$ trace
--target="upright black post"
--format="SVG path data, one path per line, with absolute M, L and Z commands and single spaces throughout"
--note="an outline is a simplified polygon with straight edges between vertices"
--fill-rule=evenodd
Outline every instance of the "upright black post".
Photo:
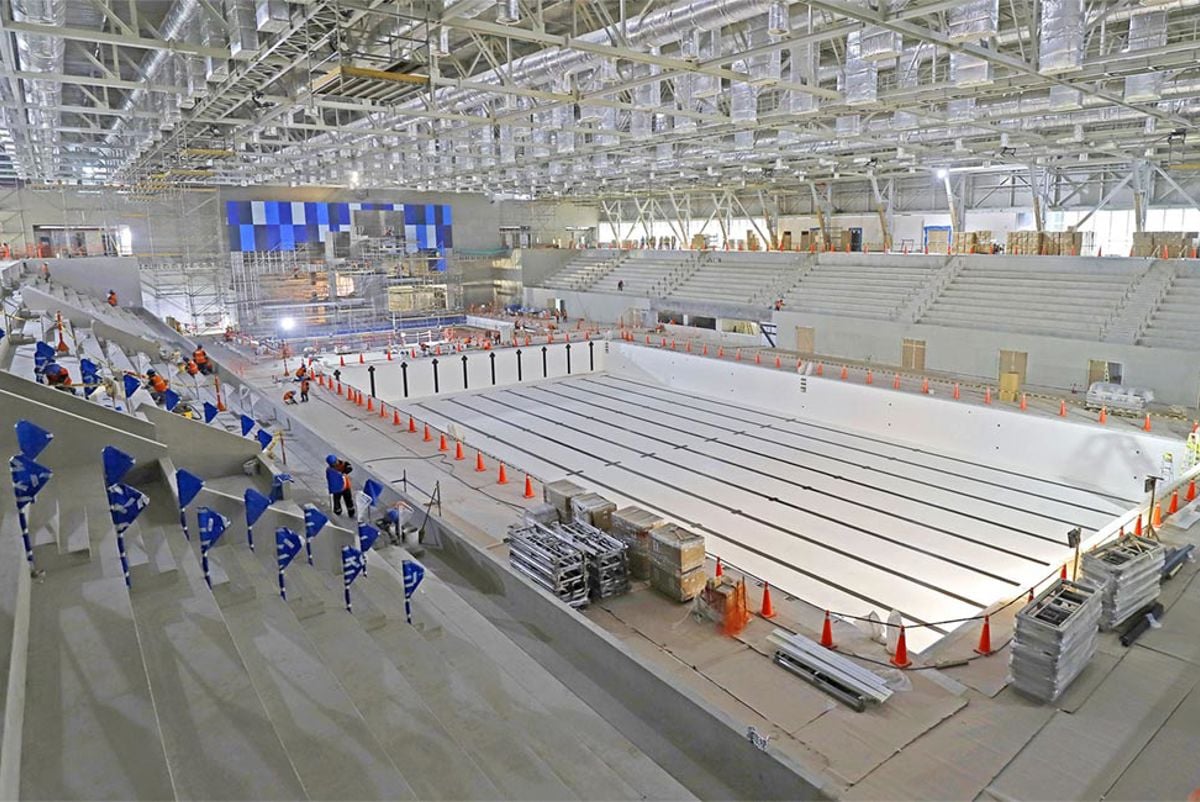
M 403 395 L 406 399 L 409 394 L 407 373 L 408 369 L 408 365 L 406 361 L 401 363 L 402 378 L 403 386 Z
M 569 376 L 571 373 L 571 344 L 568 342 L 565 347 L 566 349 L 566 372 Z
M 373 397 L 378 397 L 376 392 L 375 373 L 376 369 L 374 365 L 370 365 L 368 368 L 369 379 L 370 383 L 370 395 Z
M 588 345 L 589 353 L 589 370 L 594 372 L 594 341 L 589 341 Z
M 461 358 L 462 359 L 463 381 L 463 388 L 468 390 L 468 358 L 466 354 L 463 354 Z
M 435 357 L 432 361 L 434 389 L 436 395 L 439 391 L 439 381 L 438 368 L 439 360 Z
M 518 382 L 522 381 L 523 377 L 522 372 L 522 350 L 518 348 L 515 353 L 516 353 L 517 367 L 517 372 Z
M 496 384 L 496 369 L 495 365 L 496 355 L 494 351 L 489 354 L 491 375 L 491 382 L 494 387 Z
M 543 376 L 544 378 L 548 377 L 547 346 L 542 346 L 541 351 L 542 355 L 543 369 Z

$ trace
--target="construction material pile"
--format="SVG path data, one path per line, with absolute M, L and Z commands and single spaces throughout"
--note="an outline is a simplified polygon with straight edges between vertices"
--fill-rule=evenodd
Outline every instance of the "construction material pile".
M 577 521 L 569 523 L 561 523 L 550 527 L 555 533 L 584 555 L 589 592 L 592 599 L 602 599 L 628 592 L 630 586 L 626 547 L 621 541 L 590 525 Z
M 1102 604 L 1100 626 L 1105 629 L 1114 629 L 1158 597 L 1166 551 L 1159 542 L 1137 537 L 1126 537 L 1085 554 L 1082 559 L 1083 581 L 1098 588 Z
M 705 588 L 705 577 L 703 569 L 705 558 L 705 545 L 703 537 L 671 523 L 667 523 L 655 528 L 650 535 L 650 551 L 651 563 L 650 578 L 652 587 L 667 596 L 681 602 L 690 601 Z
M 655 514 L 636 506 L 626 506 L 611 515 L 611 533 L 626 545 L 631 574 L 635 579 L 646 580 L 650 578 L 650 539 L 652 530 L 663 523 L 663 519 Z
M 586 493 L 585 489 L 568 480 L 561 480 L 543 485 L 543 495 L 544 501 L 554 506 L 558 513 L 559 520 L 568 521 L 572 519 L 573 513 L 571 505 L 572 499 Z
M 1088 663 L 1095 651 L 1099 620 L 1102 612 L 1101 594 L 1090 586 L 1065 580 L 1058 580 L 1017 613 L 1011 653 L 1010 668 L 1015 689 L 1031 697 L 1046 702 L 1056 701 Z
M 572 607 L 580 607 L 588 603 L 588 585 L 584 554 L 551 528 L 537 524 L 510 528 L 509 534 L 509 554 L 512 567 L 522 573 Z

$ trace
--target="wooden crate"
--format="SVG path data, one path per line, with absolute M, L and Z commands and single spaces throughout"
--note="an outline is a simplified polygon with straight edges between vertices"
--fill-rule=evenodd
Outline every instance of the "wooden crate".
M 704 537 L 672 523 L 667 523 L 653 529 L 650 536 L 650 551 L 652 562 L 676 573 L 683 573 L 703 567 L 706 555 Z

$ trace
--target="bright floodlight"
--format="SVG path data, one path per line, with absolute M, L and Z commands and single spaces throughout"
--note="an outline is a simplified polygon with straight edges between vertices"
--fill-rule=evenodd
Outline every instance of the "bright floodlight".
M 292 331 L 296 325 L 295 319 L 291 317 L 284 317 L 279 322 L 280 328 L 285 331 Z
M 936 174 L 938 179 L 945 179 L 948 174 L 947 170 L 943 168 L 939 168 Z

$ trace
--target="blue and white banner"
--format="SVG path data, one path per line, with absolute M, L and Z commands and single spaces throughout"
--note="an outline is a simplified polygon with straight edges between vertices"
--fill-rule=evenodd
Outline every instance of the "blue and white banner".
M 371 506 L 375 506 L 378 502 L 383 490 L 383 486 L 373 478 L 368 478 L 363 485 L 363 492 L 369 497 Z
M 208 424 L 214 420 L 219 411 L 217 407 L 211 403 L 207 401 L 203 403 L 203 414 L 205 423 Z
M 300 536 L 290 529 L 285 527 L 281 527 L 276 530 L 277 562 L 280 571 L 285 570 L 301 550 L 303 544 Z
M 379 530 L 372 525 L 363 523 L 358 525 L 359 547 L 360 551 L 364 554 L 370 550 L 378 538 L 380 534 Z
M 274 476 L 272 480 L 271 493 L 270 495 L 272 502 L 282 501 L 284 497 L 283 489 L 285 484 L 293 482 L 293 477 L 287 473 L 279 473 Z
M 88 397 L 95 392 L 99 383 L 99 373 L 98 368 L 95 363 L 85 357 L 80 360 L 80 373 L 82 381 L 84 385 L 84 396 Z
M 351 547 L 346 546 L 342 548 L 342 558 L 343 578 L 344 586 L 348 589 L 357 578 L 365 566 L 365 558 L 362 552 Z
M 317 507 L 311 504 L 307 504 L 303 507 L 306 527 L 306 534 L 307 538 L 312 539 L 317 536 L 328 522 L 329 518 Z
M 112 446 L 106 446 L 102 451 L 102 460 L 105 484 L 109 486 L 119 482 L 136 463 L 133 457 Z
M 247 414 L 240 414 L 241 432 L 242 436 L 247 436 L 256 424 L 255 420 Z
M 246 511 L 246 522 L 248 527 L 253 526 L 270 505 L 272 501 L 266 496 L 252 488 L 246 488 L 244 495 L 244 499 Z
M 32 503 L 38 494 L 47 484 L 53 475 L 52 471 L 23 454 L 19 454 L 12 457 L 9 462 L 15 498 L 18 509 L 22 509 Z
M 268 431 L 264 429 L 259 429 L 255 436 L 262 450 L 266 450 L 270 446 L 274 439 L 274 436 Z
M 417 588 L 423 579 L 425 574 L 425 569 L 419 563 L 408 560 L 403 560 L 402 565 L 405 599 L 411 598 Z
M 20 420 L 14 425 L 20 453 L 31 459 L 36 459 L 54 438 L 53 434 L 41 427 L 27 420 Z
M 230 522 L 225 516 L 207 507 L 200 507 L 197 512 L 197 517 L 202 547 L 206 549 L 212 547 L 226 530 Z
M 43 341 L 38 341 L 35 346 L 35 352 L 34 356 L 35 362 L 35 372 L 41 376 L 42 370 L 47 363 L 55 357 L 56 353 L 53 347 Z
M 146 494 L 131 486 L 120 482 L 116 482 L 107 488 L 109 507 L 112 520 L 118 534 L 123 534 L 148 505 L 149 500 Z
M 181 400 L 181 396 L 173 390 L 167 389 L 163 395 L 164 408 L 168 411 L 173 411 L 177 407 Z
M 141 380 L 135 375 L 126 372 L 123 377 L 123 384 L 126 398 L 131 398 L 141 387 Z
M 179 505 L 181 510 L 186 508 L 195 498 L 204 485 L 204 481 L 199 477 L 183 469 L 176 469 L 176 482 L 179 500 Z

